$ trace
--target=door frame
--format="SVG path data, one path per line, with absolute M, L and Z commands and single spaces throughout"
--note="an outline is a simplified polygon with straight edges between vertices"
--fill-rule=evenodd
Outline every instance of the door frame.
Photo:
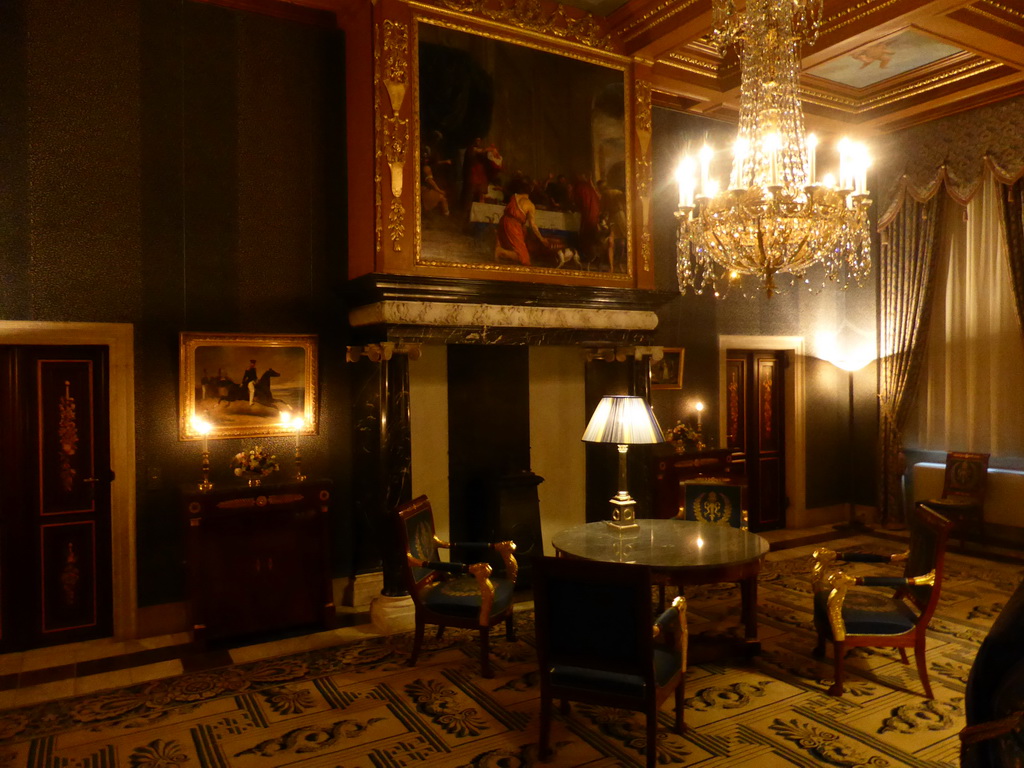
M 119 640 L 136 638 L 138 617 L 136 575 L 136 509 L 133 328 L 132 324 L 24 321 L 0 320 L 0 345 L 75 345 L 106 346 L 108 350 L 110 457 L 114 480 L 111 484 L 111 535 L 113 622 L 113 638 Z
M 789 504 L 785 512 L 786 528 L 800 528 L 809 525 L 806 507 L 806 462 L 805 341 L 801 336 L 767 336 L 719 335 L 719 403 L 725 404 L 727 400 L 726 358 L 728 349 L 759 350 L 769 351 L 782 350 L 790 352 L 790 364 L 784 380 L 785 422 L 785 489 Z M 725 435 L 727 428 L 725 407 L 719 407 L 719 434 Z

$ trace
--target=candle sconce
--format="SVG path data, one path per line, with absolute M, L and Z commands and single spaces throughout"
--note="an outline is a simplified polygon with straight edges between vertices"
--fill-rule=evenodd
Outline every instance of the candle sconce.
M 212 428 L 210 423 L 199 417 L 193 417 L 193 429 L 202 435 L 202 479 L 198 486 L 198 490 L 205 493 L 213 489 L 213 485 L 209 478 L 210 466 L 208 444 L 208 435 Z
M 299 436 L 300 432 L 304 426 L 304 421 L 302 417 L 291 419 L 288 414 L 282 414 L 282 421 L 295 430 L 295 446 L 294 453 L 296 469 L 295 480 L 298 482 L 303 482 L 308 478 L 302 471 L 302 460 L 299 442 Z

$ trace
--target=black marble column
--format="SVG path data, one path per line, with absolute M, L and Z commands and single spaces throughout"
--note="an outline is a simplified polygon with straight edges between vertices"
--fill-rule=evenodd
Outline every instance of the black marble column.
M 363 357 L 353 364 L 356 370 L 353 380 L 353 414 L 354 434 L 352 478 L 355 519 L 354 532 L 364 543 L 355 548 L 356 574 L 383 569 L 383 595 L 400 596 L 408 594 L 401 576 L 404 554 L 397 547 L 392 516 L 396 507 L 411 498 L 411 444 L 408 354 L 396 353 L 376 362 Z

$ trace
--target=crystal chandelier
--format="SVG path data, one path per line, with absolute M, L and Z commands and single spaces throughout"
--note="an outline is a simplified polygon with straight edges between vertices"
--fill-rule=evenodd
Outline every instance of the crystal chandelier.
M 815 137 L 805 134 L 803 112 L 797 93 L 800 66 L 798 49 L 803 39 L 813 43 L 820 18 L 822 0 L 747 0 L 745 13 L 736 13 L 732 0 L 714 0 L 714 35 L 722 49 L 737 42 L 741 47 L 741 84 L 739 125 L 728 188 L 723 190 L 709 175 L 714 152 L 705 145 L 696 160 L 685 157 L 676 173 L 679 184 L 677 274 L 681 292 L 691 289 L 700 294 L 709 287 L 717 297 L 723 295 L 731 282 L 741 282 L 743 276 L 755 276 L 768 297 L 779 291 L 776 274 L 788 274 L 808 285 L 807 269 L 817 264 L 824 266 L 825 278 L 846 285 L 850 278 L 860 283 L 870 270 L 869 196 L 866 187 L 866 171 L 870 161 L 864 146 L 845 139 L 839 142 L 839 175 L 827 174 L 817 181 Z

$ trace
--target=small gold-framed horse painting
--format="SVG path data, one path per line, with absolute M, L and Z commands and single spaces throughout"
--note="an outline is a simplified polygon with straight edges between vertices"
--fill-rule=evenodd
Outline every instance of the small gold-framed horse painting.
M 258 335 L 211 333 L 181 333 L 180 338 L 180 399 L 179 432 L 181 440 L 295 434 L 316 434 L 317 427 L 317 337 L 308 335 Z

